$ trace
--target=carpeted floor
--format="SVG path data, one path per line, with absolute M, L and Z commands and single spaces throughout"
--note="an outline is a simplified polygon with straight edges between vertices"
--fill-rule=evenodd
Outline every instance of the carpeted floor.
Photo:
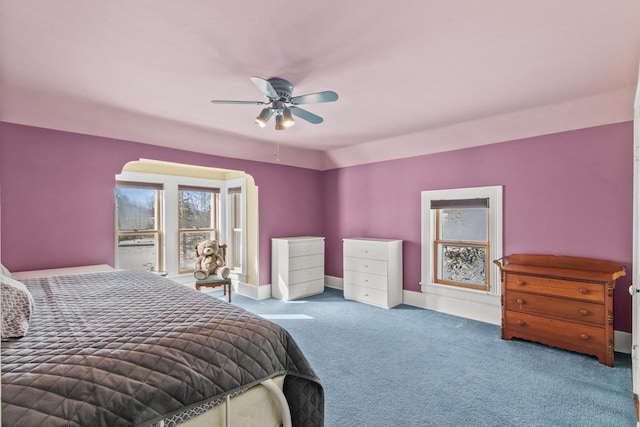
M 327 288 L 323 294 L 288 303 L 273 299 L 257 301 L 234 294 L 233 303 L 284 326 L 295 338 L 323 383 L 325 391 L 325 418 L 327 427 L 386 426 L 570 426 L 619 427 L 636 425 L 631 379 L 630 355 L 616 353 L 615 368 L 604 367 L 595 358 L 524 341 L 502 341 L 497 326 L 404 305 L 388 310 L 342 299 L 342 291 Z M 223 299 L 221 290 L 213 290 L 208 295 Z

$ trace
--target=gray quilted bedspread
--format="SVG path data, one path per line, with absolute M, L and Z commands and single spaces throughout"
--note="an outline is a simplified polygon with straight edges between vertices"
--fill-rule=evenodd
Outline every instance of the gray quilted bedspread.
M 51 277 L 24 281 L 34 297 L 36 308 L 27 336 L 15 341 L 2 343 L 2 426 L 149 426 L 191 408 L 235 394 L 275 375 L 287 374 L 284 391 L 290 404 L 294 426 L 323 426 L 324 396 L 321 384 L 293 339 L 283 328 L 256 315 L 150 273 L 148 272 L 113 272 Z

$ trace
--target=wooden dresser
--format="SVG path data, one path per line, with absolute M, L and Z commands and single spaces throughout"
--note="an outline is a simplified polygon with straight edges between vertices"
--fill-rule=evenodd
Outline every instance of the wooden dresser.
M 616 279 L 626 274 L 624 266 L 610 261 L 566 256 L 515 254 L 493 261 L 500 267 L 502 274 L 502 338 L 506 340 L 517 338 L 533 341 L 556 347 L 596 356 L 601 363 L 612 367 L 614 363 L 613 309 L 613 294 Z

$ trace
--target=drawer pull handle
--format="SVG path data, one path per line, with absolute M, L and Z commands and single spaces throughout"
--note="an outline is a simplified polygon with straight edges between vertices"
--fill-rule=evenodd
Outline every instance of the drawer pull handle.
M 524 326 L 525 324 L 526 323 L 522 320 L 518 320 L 516 323 L 520 326 Z
M 588 310 L 583 308 L 584 309 L 580 309 L 579 312 L 581 315 L 585 316 L 589 314 L 589 311 Z
M 585 295 L 589 293 L 588 289 L 583 288 L 579 288 L 579 292 L 584 295 Z
M 587 340 L 589 339 L 589 335 L 588 335 L 584 333 L 580 335 L 580 338 L 583 340 Z
M 525 285 L 525 282 L 521 280 L 517 280 L 515 283 L 517 284 L 515 285 L 521 286 Z
M 524 300 L 520 298 L 518 298 L 517 300 L 516 298 L 516 303 L 520 305 L 524 304 Z

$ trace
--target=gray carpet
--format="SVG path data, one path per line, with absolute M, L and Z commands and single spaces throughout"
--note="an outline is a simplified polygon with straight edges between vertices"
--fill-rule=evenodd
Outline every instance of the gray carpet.
M 519 340 L 503 341 L 497 326 L 404 305 L 388 310 L 342 299 L 342 291 L 327 288 L 324 294 L 288 303 L 272 299 L 257 301 L 234 294 L 233 303 L 284 326 L 300 346 L 324 384 L 326 427 L 349 426 L 570 426 L 619 427 L 636 425 L 631 379 L 630 355 L 616 353 L 615 368 L 604 367 L 595 358 Z M 214 290 L 208 294 L 222 299 L 222 291 Z

